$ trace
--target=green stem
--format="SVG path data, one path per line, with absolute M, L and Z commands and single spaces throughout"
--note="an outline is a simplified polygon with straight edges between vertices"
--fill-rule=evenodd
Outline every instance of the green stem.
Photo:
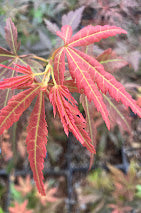
M 49 60 L 43 58 L 35 55 L 34 54 L 33 58 L 47 63 Z

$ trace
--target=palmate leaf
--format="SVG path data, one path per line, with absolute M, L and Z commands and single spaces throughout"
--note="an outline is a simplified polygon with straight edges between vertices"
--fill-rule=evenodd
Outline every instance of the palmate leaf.
M 101 64 L 98 62 L 93 58 L 78 50 L 75 50 L 73 47 L 73 50 L 72 50 L 78 58 L 79 62 L 82 61 L 84 67 L 87 68 L 94 82 L 96 82 L 98 87 L 101 91 L 101 92 L 105 94 L 108 92 L 109 92 L 110 96 L 119 102 L 120 100 L 126 107 L 130 107 L 134 113 L 139 115 L 141 118 L 141 109 L 137 106 L 136 102 L 132 98 L 126 91 L 122 84 L 115 79 L 111 74 L 106 72 Z
M 68 90 L 65 86 L 58 86 L 60 85 L 52 87 L 52 88 L 50 92 L 49 99 L 53 106 L 54 116 L 55 116 L 57 110 L 59 114 L 66 134 L 67 136 L 70 130 L 73 134 L 80 143 L 88 149 L 91 153 L 95 153 L 95 151 L 94 147 L 91 143 L 91 139 L 89 138 L 88 134 L 85 130 L 86 126 L 86 124 L 85 120 L 79 111 L 77 106 L 76 105 L 77 102 L 75 100 L 71 95 Z
M 90 102 L 92 99 L 98 111 L 100 111 L 105 122 L 109 130 L 110 124 L 108 117 L 108 113 L 105 105 L 102 99 L 101 92 L 105 94 L 109 92 L 110 96 L 119 102 L 120 100 L 126 107 L 130 107 L 134 113 L 138 114 L 141 118 L 141 109 L 137 105 L 130 95 L 126 92 L 124 88 L 111 74 L 106 72 L 101 64 L 97 60 L 78 50 L 72 47 L 83 45 L 84 46 L 99 41 L 103 38 L 107 38 L 107 37 L 122 33 L 126 34 L 126 31 L 118 27 L 112 26 L 95 26 L 97 27 L 89 26 L 85 27 L 77 33 L 71 38 L 72 32 L 71 27 L 67 25 L 61 28 L 61 32 L 57 32 L 57 35 L 61 37 L 64 41 L 64 46 L 58 52 L 65 51 L 66 52 L 68 63 L 70 73 L 77 86 L 79 90 L 83 88 L 84 93 L 87 97 Z M 98 88 L 100 91 L 99 93 Z M 61 69 L 61 63 L 60 66 Z
M 18 121 L 20 116 L 21 116 L 24 111 L 29 107 L 32 101 L 38 93 L 40 87 L 38 86 L 34 87 L 36 88 L 31 88 L 24 91 L 14 96 L 9 100 L 8 105 L 3 108 L 0 112 L 0 134 L 2 134 L 5 129 L 9 129 L 12 125 L 13 123 Z
M 46 150 L 47 136 L 48 132 L 47 129 L 47 125 L 45 119 L 44 99 L 44 95 L 42 90 L 41 90 L 37 98 L 36 103 L 30 117 L 28 126 L 27 127 L 27 133 L 28 135 L 26 141 L 27 147 L 27 151 L 29 155 L 29 159 L 31 168 L 33 172 L 33 176 L 36 183 L 37 187 L 39 191 L 42 195 L 45 195 L 45 191 L 43 183 L 43 174 L 42 172 L 44 165 L 43 166 L 44 159 L 46 156 Z

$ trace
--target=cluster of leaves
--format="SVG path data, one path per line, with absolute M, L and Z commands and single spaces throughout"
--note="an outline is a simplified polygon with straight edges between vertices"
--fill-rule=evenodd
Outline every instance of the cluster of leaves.
M 48 98 L 53 106 L 54 117 L 58 112 L 66 134 L 67 136 L 71 131 L 76 138 L 76 139 L 92 153 L 95 153 L 95 149 L 93 145 L 93 136 L 92 125 L 89 108 L 92 102 L 100 113 L 108 129 L 110 129 L 110 118 L 104 99 L 115 109 L 115 105 L 110 100 L 109 96 L 116 101 L 124 104 L 126 108 L 130 107 L 134 113 L 138 114 L 141 118 L 141 109 L 123 87 L 110 73 L 105 71 L 103 63 L 116 61 L 112 58 L 114 54 L 109 49 L 96 59 L 79 50 L 74 47 L 87 46 L 103 39 L 123 33 L 126 34 L 126 31 L 116 26 L 97 26 L 95 27 L 90 25 L 84 28 L 74 35 L 72 37 L 72 27 L 69 25 L 64 25 L 60 30 L 55 33 L 63 40 L 64 45 L 55 50 L 50 58 L 46 60 L 32 55 L 28 55 L 18 56 L 17 53 L 21 44 L 17 40 L 17 30 L 11 19 L 7 19 L 5 31 L 6 33 L 6 40 L 12 52 L 0 47 L 0 62 L 7 62 L 7 64 L 1 64 L 1 77 L 0 88 L 2 91 L 7 89 L 6 93 L 0 96 L 6 98 L 3 102 L 5 107 L 0 110 L 0 134 L 2 134 L 5 129 L 9 129 L 13 123 L 18 121 L 23 112 L 31 105 L 32 101 L 36 98 L 36 102 L 33 110 L 30 116 L 27 128 L 27 136 L 26 141 L 30 164 L 37 187 L 39 191 L 42 195 L 45 195 L 45 191 L 43 183 L 43 172 L 42 174 L 44 159 L 46 157 L 47 129 L 47 124 L 45 118 L 45 98 Z M 72 96 L 70 92 L 76 92 L 81 94 L 82 103 L 86 112 L 86 121 L 78 109 L 76 100 Z M 39 65 L 36 70 L 30 65 L 33 57 L 46 62 L 45 71 L 42 72 Z M 21 90 L 22 88 L 23 91 L 15 95 L 8 101 L 11 94 L 13 95 L 13 90 Z M 122 114 L 120 121 L 122 123 L 124 122 L 126 127 L 123 129 L 127 130 L 127 122 Z M 116 110 L 117 114 L 120 114 L 119 110 Z M 27 66 L 22 66 L 24 62 Z M 65 63 L 67 63 L 68 73 Z M 86 130 L 86 125 L 88 128 L 88 133 Z M 67 56 L 67 61 L 65 60 L 65 56 Z
M 58 190 L 57 187 L 52 187 L 52 186 L 49 181 L 47 182 L 46 180 L 45 184 L 46 198 L 45 196 L 41 196 L 35 187 L 35 185 L 33 184 L 31 179 L 29 175 L 28 175 L 24 178 L 23 179 L 20 175 L 18 178 L 18 183 L 16 184 L 11 183 L 11 195 L 13 200 L 10 207 L 9 206 L 9 211 L 10 213 L 15 212 L 33 212 L 33 208 L 34 210 L 34 212 L 39 212 L 42 210 L 41 209 L 45 211 L 53 212 L 62 201 L 62 199 L 58 198 L 55 196 Z
M 140 199 L 141 195 L 140 193 L 141 179 L 138 171 L 139 167 L 137 169 L 137 165 L 132 161 L 128 171 L 126 175 L 118 169 L 110 165 L 108 165 L 108 166 L 110 173 L 108 173 L 100 169 L 95 170 L 95 171 L 88 175 L 86 183 L 82 184 L 79 189 L 76 189 L 78 193 L 78 200 L 80 207 L 83 202 L 83 208 L 88 210 L 91 212 L 102 212 L 123 213 L 132 211 L 135 208 L 138 213 L 140 210 Z

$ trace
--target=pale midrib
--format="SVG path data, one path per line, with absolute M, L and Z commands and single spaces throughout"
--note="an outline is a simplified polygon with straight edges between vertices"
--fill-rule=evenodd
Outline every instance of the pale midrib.
M 0 129 L 6 121 L 11 115 L 13 113 L 14 113 L 15 110 L 27 99 L 28 99 L 29 96 L 36 91 L 39 87 L 35 87 L 37 88 L 30 93 L 20 102 L 19 102 L 18 106 L 17 104 L 15 108 L 14 106 L 14 108 L 3 121 L 0 126 Z
M 57 66 L 58 78 L 60 84 L 60 80 L 59 73 L 60 75 L 59 68 L 60 64 L 61 63 L 57 63 Z M 60 62 L 61 55 L 64 49 L 62 48 L 59 55 L 58 60 L 58 62 Z
M 100 75 L 103 79 L 104 80 L 109 84 L 112 86 L 110 87 L 114 87 L 114 88 L 117 92 L 121 94 L 121 96 L 124 96 L 125 100 L 129 100 L 127 101 L 132 105 L 134 104 L 122 93 L 121 92 L 119 89 L 112 84 L 109 82 L 111 81 L 109 81 L 99 72 L 89 63 L 83 58 L 78 54 L 71 48 L 71 49 L 75 55 L 76 54 L 79 58 L 81 58 L 82 61 L 86 61 L 84 62 L 90 67 L 95 70 L 96 74 L 97 72 L 99 76 Z M 137 110 L 138 112 L 138 109 Z
M 4 103 L 4 107 L 7 105 L 9 92 L 10 92 L 10 88 L 7 89 L 6 97 Z M 15 70 L 13 70 L 11 77 L 13 77 L 15 73 Z M 12 61 L 9 66 L 11 66 L 11 63 L 12 65 L 14 61 Z M 17 62 L 16 58 L 15 60 L 15 64 Z
M 40 119 L 42 108 L 42 100 L 43 96 L 42 91 L 40 91 L 40 95 L 39 100 L 40 101 L 39 105 L 38 118 L 36 126 L 35 140 L 34 147 L 34 156 L 35 168 L 36 174 L 38 181 L 38 182 L 40 185 L 40 189 L 42 189 L 42 186 L 41 185 L 39 176 L 37 166 L 37 156 L 36 147 L 38 147 L 37 143 L 38 141 L 37 142 L 38 135 L 39 125 Z
M 121 62 L 125 60 L 119 59 L 114 59 L 110 60 L 100 61 L 101 64 L 105 63 L 116 62 Z
M 117 31 L 120 29 L 115 29 L 111 30 L 112 29 L 108 30 L 102 31 L 89 35 L 88 35 L 79 39 L 77 39 L 77 40 L 70 43 L 67 45 L 69 46 L 78 42 L 87 38 L 89 38 L 98 34 L 104 33 L 107 32 L 112 32 L 110 31 L 114 32 L 112 31 Z M 74 36 L 75 36 L 75 35 L 74 34 Z M 72 36 L 72 38 L 73 38 L 73 37 Z
M 65 110 L 65 109 L 62 99 L 60 95 L 60 92 L 59 94 L 60 100 L 64 109 L 65 114 L 68 119 L 70 124 L 76 133 L 76 136 L 78 134 L 71 121 L 69 118 L 69 116 L 68 116 L 66 111 Z M 82 137 L 84 141 L 85 142 L 84 138 L 80 131 L 79 132 L 79 133 Z M 76 127 L 77 127 L 77 126 L 76 125 Z
M 12 31 L 11 24 L 10 25 L 10 32 L 12 41 L 13 49 L 16 56 L 16 49 L 14 44 L 14 40 Z
M 88 121 L 90 133 L 91 139 L 94 144 L 94 137 L 93 139 L 92 129 L 90 115 L 89 113 L 88 100 L 86 96 L 85 97 L 86 108 L 87 114 L 86 114 L 88 117 Z
M 24 64 L 27 65 L 29 64 L 27 63 L 19 57 L 18 59 Z M 34 68 L 34 67 L 30 65 L 30 66 L 34 72 L 35 73 L 37 73 Z M 38 79 L 39 77 L 41 81 L 42 79 L 40 75 L 39 74 Z
M 65 39 L 65 43 L 66 43 L 69 30 L 69 28 L 67 28 Z
M 93 89 L 92 89 L 85 76 L 83 73 L 82 71 L 81 73 L 81 70 L 77 64 L 68 50 L 69 49 L 66 49 L 68 52 L 73 61 L 82 75 L 90 89 L 95 97 L 100 106 L 100 107 L 102 110 L 105 116 L 106 117 L 107 117 L 104 110 L 103 109 L 102 105 L 101 104 L 97 98 L 97 96 L 95 94 Z
M 5 107 L 7 105 L 9 93 L 10 92 L 10 88 L 8 88 L 7 91 L 5 101 L 4 100 L 4 105 L 3 106 Z M 15 72 L 14 69 L 11 76 L 12 77 L 13 77 Z
M 2 76 L 6 70 L 8 68 L 4 68 L 2 72 L 0 72 L 0 76 Z M 8 66 L 11 66 L 13 64 L 14 60 L 11 60 L 13 61 L 9 63 Z
M 15 57 L 15 55 L 2 54 L 0 54 L 0 57 Z
M 115 106 L 106 95 L 103 94 L 104 97 L 114 109 L 121 118 L 125 123 L 127 126 L 130 131 L 130 128 L 125 118 Z

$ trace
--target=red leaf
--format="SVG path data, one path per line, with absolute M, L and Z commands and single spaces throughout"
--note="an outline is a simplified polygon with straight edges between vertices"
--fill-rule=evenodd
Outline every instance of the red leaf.
M 107 38 L 111 36 L 116 36 L 114 35 L 123 33 L 126 34 L 128 33 L 124 30 L 118 27 L 114 26 L 107 26 L 109 25 L 101 26 L 94 26 L 90 25 L 85 27 L 77 33 L 71 38 L 69 42 L 66 43 L 69 47 L 84 46 L 91 44 L 95 42 L 99 42 L 102 38 L 103 39 Z
M 8 101 L 12 96 L 13 94 L 14 96 L 14 91 L 9 89 L 6 89 L 1 91 L 0 100 L 0 109 L 1 109 L 7 105 Z M 15 73 L 17 72 L 9 70 L 6 68 L 0 68 L 0 81 L 4 79 L 4 78 L 8 78 L 13 77 L 17 74 Z M 13 66 L 12 62 L 10 62 L 9 61 L 8 66 Z
M 0 89 L 5 89 L 10 88 L 14 89 L 19 88 L 26 87 L 32 84 L 34 79 L 32 71 L 30 67 L 28 66 L 26 67 L 15 64 L 15 65 L 20 68 L 19 69 L 17 68 L 9 67 L 5 65 L 1 64 L 0 65 L 0 66 L 5 68 L 14 70 L 18 72 L 26 74 L 25 76 L 20 76 L 12 77 L 8 79 L 4 79 L 4 80 L 0 82 Z
M 12 52 L 16 55 L 17 52 L 20 46 L 20 43 L 17 42 L 18 35 L 17 33 L 17 29 L 11 19 L 12 18 L 8 18 L 6 21 L 5 33 L 6 35 L 6 40 Z
M 15 67 L 16 68 L 11 67 L 1 64 L 0 63 L 0 67 L 1 67 L 14 70 L 17 72 L 19 72 L 25 74 L 32 75 L 33 73 L 29 65 L 26 66 L 28 67 L 23 66 L 13 63 L 15 66 L 19 67 L 19 69 Z
M 32 84 L 33 83 L 33 79 L 32 76 L 26 75 L 24 76 L 17 76 L 12 78 L 6 79 L 5 79 L 1 82 L 0 83 L 0 89 L 5 89 L 9 88 L 14 89 L 19 88 L 17 89 L 21 88 L 26 87 Z
M 95 153 L 95 150 L 93 146 L 90 142 L 91 141 L 89 137 L 87 132 L 85 131 L 86 125 L 85 120 L 79 111 L 76 105 L 76 101 L 75 100 L 71 95 L 68 90 L 65 86 L 53 86 L 49 96 L 50 101 L 53 105 L 54 117 L 56 113 L 56 107 L 57 109 L 59 114 L 66 134 L 67 136 L 70 130 L 76 138 L 78 140 L 79 140 L 82 145 L 86 147 L 90 152 Z
M 93 100 L 94 103 L 98 111 L 100 111 L 104 120 L 106 124 L 108 129 L 110 129 L 110 123 L 108 117 L 108 112 L 104 103 L 102 99 L 102 95 L 101 94 L 98 90 L 97 87 L 93 81 L 88 71 L 89 71 L 89 66 L 83 66 L 86 65 L 85 60 L 80 56 L 76 50 L 71 48 L 67 48 L 67 53 L 66 51 L 68 61 L 69 69 L 73 79 L 76 79 L 76 83 L 78 88 L 84 90 L 84 93 L 87 97 L 89 101 Z M 79 53 L 81 53 L 80 50 Z
M 45 195 L 45 191 L 43 183 L 43 175 L 42 171 L 44 166 L 43 163 L 44 163 L 44 159 L 46 156 L 46 152 L 47 134 L 48 134 L 46 121 L 45 120 L 44 98 L 43 93 L 41 90 L 39 95 L 38 95 L 36 103 L 30 117 L 29 122 L 27 129 L 27 131 L 28 135 L 26 140 L 27 146 L 27 150 L 29 155 L 28 160 L 29 158 L 31 168 L 33 172 L 33 176 L 36 183 L 37 187 L 39 191 L 42 195 Z
M 54 73 L 57 84 L 62 85 L 64 81 L 65 64 L 65 48 L 61 48 L 57 53 L 54 58 Z
M 0 134 L 2 134 L 5 129 L 9 129 L 12 125 L 13 123 L 18 121 L 21 115 L 30 105 L 32 101 L 37 94 L 40 87 L 39 86 L 37 87 L 31 88 L 24 91 L 12 97 L 9 101 L 7 106 L 3 108 L 0 112 Z
M 71 26 L 67 25 L 66 25 L 62 27 L 61 30 L 62 31 L 57 31 L 56 34 L 63 39 L 64 43 L 67 44 L 70 42 L 70 39 L 72 35 L 72 30 Z
M 70 49 L 68 50 L 74 53 L 73 58 L 77 58 L 77 60 L 79 63 L 79 67 L 82 67 L 81 63 L 83 63 L 83 68 L 84 69 L 86 70 L 87 67 L 87 72 L 89 72 L 91 77 L 92 78 L 94 82 L 96 82 L 99 89 L 105 94 L 108 92 L 109 92 L 110 96 L 119 102 L 120 100 L 126 107 L 130 107 L 134 113 L 139 115 L 141 118 L 141 108 L 137 106 L 136 101 L 132 99 L 132 97 L 126 91 L 122 84 L 115 79 L 111 74 L 106 72 L 101 64 L 92 57 L 89 56 L 84 53 L 74 49 Z

